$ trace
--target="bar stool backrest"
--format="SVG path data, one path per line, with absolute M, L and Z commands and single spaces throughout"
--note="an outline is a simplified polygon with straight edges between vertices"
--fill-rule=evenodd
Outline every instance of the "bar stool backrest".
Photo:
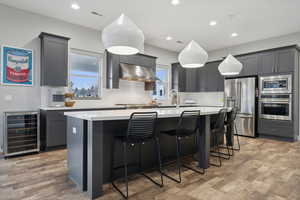
M 227 109 L 225 108 L 221 108 L 223 109 L 220 109 L 218 114 L 217 119 L 213 127 L 213 129 L 220 131 L 222 131 L 224 128 L 225 120 L 227 112 Z
M 232 108 L 232 110 L 227 120 L 228 123 L 233 123 L 235 121 L 237 114 L 237 107 L 233 107 L 235 108 Z
M 181 114 L 177 128 L 177 134 L 178 136 L 179 131 L 181 135 L 186 133 L 186 135 L 189 135 L 189 133 L 195 133 L 198 128 L 200 114 L 200 110 L 192 110 L 190 111 L 183 111 Z
M 136 112 L 131 114 L 128 126 L 127 133 L 126 138 L 127 136 L 127 140 L 139 141 L 143 141 L 147 139 L 154 138 L 155 136 L 155 127 L 158 116 L 157 112 Z

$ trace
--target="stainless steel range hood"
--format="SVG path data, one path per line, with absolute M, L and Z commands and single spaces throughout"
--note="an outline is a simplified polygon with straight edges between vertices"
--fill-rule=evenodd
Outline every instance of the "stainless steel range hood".
M 144 82 L 155 82 L 156 80 L 155 74 L 153 69 L 149 67 L 146 67 L 137 65 L 122 63 L 120 63 L 120 79 L 129 80 L 139 81 Z

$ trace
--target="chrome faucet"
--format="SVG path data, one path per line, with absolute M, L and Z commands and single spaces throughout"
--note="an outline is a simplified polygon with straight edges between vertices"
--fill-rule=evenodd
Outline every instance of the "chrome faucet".
M 179 103 L 180 97 L 179 99 L 179 94 L 178 90 L 174 89 L 171 89 L 170 92 L 171 99 L 172 105 L 176 105 L 176 108 L 179 108 L 180 102 Z

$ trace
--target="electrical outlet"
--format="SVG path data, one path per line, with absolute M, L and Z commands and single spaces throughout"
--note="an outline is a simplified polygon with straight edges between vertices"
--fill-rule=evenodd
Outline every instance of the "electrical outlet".
M 72 132 L 75 136 L 77 134 L 77 130 L 76 127 L 74 127 L 72 128 Z
M 12 101 L 13 98 L 12 95 L 5 95 L 4 100 L 7 101 Z

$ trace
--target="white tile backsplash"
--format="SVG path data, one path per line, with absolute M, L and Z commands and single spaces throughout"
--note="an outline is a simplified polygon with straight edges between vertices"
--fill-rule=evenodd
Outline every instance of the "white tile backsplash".
M 224 104 L 224 92 L 200 92 L 198 93 L 180 93 L 180 103 L 183 104 L 187 101 L 191 100 L 195 101 L 195 103 L 200 105 L 203 106 L 223 106 Z

